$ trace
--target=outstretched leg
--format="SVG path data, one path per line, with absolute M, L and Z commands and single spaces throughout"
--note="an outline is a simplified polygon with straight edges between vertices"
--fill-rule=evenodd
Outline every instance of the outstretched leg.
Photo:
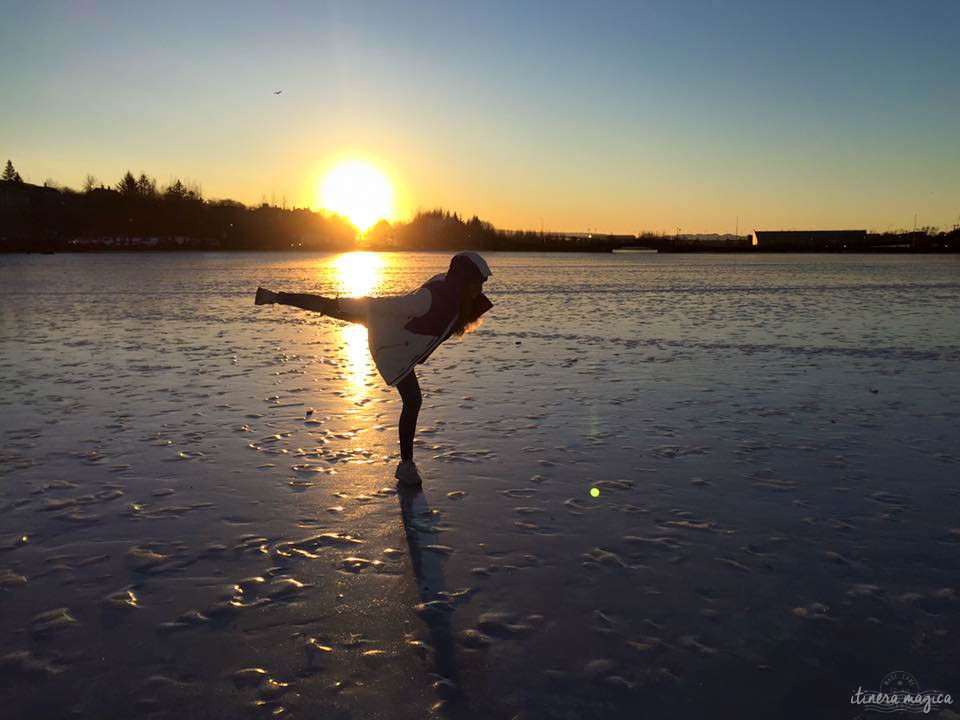
M 418 381 L 415 373 L 412 369 L 396 386 L 400 393 L 403 403 L 402 410 L 399 421 L 399 438 L 401 454 L 401 460 L 413 460 L 413 443 L 417 419 L 422 402 L 422 397 Z
M 332 315 L 336 305 L 335 300 L 318 295 L 306 293 L 294 293 L 278 292 L 276 295 L 276 303 L 281 304 L 294 306 L 303 309 L 322 313 L 326 315 Z
M 256 305 L 271 304 L 279 304 L 288 305 L 311 311 L 318 312 L 324 315 L 348 322 L 366 324 L 366 298 L 328 298 L 317 294 L 303 293 L 274 292 L 258 286 L 255 302 Z

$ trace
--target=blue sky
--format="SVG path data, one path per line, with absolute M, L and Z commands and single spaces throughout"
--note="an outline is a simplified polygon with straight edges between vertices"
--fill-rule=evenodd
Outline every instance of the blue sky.
M 201 182 L 206 197 L 231 197 L 251 204 L 266 199 L 316 207 L 318 178 L 336 161 L 359 156 L 374 163 L 392 177 L 404 217 L 421 207 L 441 206 L 509 227 L 565 230 L 723 232 L 761 227 L 911 227 L 916 213 L 919 224 L 949 227 L 960 221 L 960 56 L 956 49 L 960 2 L 731 2 L 566 2 L 4 3 L 0 31 L 0 150 L 31 183 L 50 178 L 77 187 L 88 172 L 111 184 L 128 168 L 155 176 L 162 184 L 177 176 Z

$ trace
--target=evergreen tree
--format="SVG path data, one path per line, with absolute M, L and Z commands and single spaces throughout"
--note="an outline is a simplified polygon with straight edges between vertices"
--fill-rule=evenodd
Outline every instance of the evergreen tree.
M 0 180 L 19 183 L 23 182 L 18 172 L 14 168 L 11 161 L 8 158 L 4 171 L 0 176 Z
M 136 184 L 138 194 L 144 198 L 154 198 L 157 194 L 156 181 L 142 173 Z
M 139 194 L 137 181 L 129 170 L 127 172 L 117 186 L 117 190 L 125 197 L 135 197 Z
M 178 178 L 175 182 L 168 186 L 164 192 L 165 197 L 169 199 L 183 199 L 187 197 L 187 189 Z

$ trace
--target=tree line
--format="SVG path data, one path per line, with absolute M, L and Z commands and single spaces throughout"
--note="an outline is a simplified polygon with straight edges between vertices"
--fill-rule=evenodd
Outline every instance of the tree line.
M 252 208 L 232 200 L 204 200 L 200 184 L 175 179 L 164 188 L 143 172 L 138 177 L 128 170 L 114 186 L 101 185 L 93 175 L 87 175 L 80 192 L 48 180 L 41 186 L 25 183 L 9 161 L 0 180 L 0 249 L 19 251 L 28 250 L 73 250 L 118 248 L 260 250 L 294 249 L 339 251 L 355 247 L 356 229 L 346 218 L 300 209 L 287 210 L 264 204 Z
M 455 249 L 499 250 L 585 250 L 583 242 L 575 245 L 559 234 L 500 230 L 475 215 L 468 220 L 441 208 L 417 212 L 410 222 L 379 222 L 362 236 L 346 217 L 295 208 L 290 210 L 263 203 L 252 208 L 233 200 L 204 200 L 200 185 L 176 179 L 163 188 L 142 171 L 138 177 L 128 170 L 112 187 L 102 184 L 92 175 L 87 175 L 79 192 L 49 179 L 41 186 L 25 183 L 9 160 L 0 179 L 0 250 L 17 251 L 136 249 L 305 250 L 343 251 L 352 249 L 389 250 L 432 250 Z
M 475 215 L 468 220 L 464 220 L 458 213 L 437 208 L 428 210 L 419 210 L 410 221 L 392 223 L 382 219 L 368 231 L 364 239 L 364 246 L 372 250 L 436 250 L 459 249 L 519 251 L 583 249 L 583 243 L 576 247 L 565 235 L 530 231 L 512 231 L 499 229 Z
M 92 175 L 87 175 L 80 192 L 48 180 L 41 186 L 25 183 L 9 159 L 0 175 L 0 251 L 49 251 L 130 249 L 307 250 L 313 251 L 396 250 L 581 251 L 605 252 L 625 244 L 638 244 L 664 252 L 753 251 L 746 236 L 737 242 L 709 243 L 683 236 L 644 232 L 636 236 L 609 236 L 575 237 L 563 234 L 499 229 L 475 215 L 468 220 L 443 208 L 419 210 L 410 221 L 391 223 L 382 219 L 362 236 L 346 217 L 296 208 L 289 210 L 264 203 L 250 207 L 233 200 L 204 200 L 200 184 L 176 179 L 163 187 L 142 171 L 138 177 L 128 170 L 113 187 L 102 184 Z M 960 229 L 944 233 L 930 227 L 914 233 L 883 233 L 920 249 L 956 251 L 960 244 Z

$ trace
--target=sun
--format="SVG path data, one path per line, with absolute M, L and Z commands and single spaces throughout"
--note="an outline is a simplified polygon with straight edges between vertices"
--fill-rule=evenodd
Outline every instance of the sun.
M 318 192 L 319 206 L 348 218 L 360 231 L 364 232 L 381 219 L 391 220 L 394 213 L 394 191 L 389 179 L 379 170 L 371 164 L 361 161 L 348 161 L 335 166 L 324 178 Z

